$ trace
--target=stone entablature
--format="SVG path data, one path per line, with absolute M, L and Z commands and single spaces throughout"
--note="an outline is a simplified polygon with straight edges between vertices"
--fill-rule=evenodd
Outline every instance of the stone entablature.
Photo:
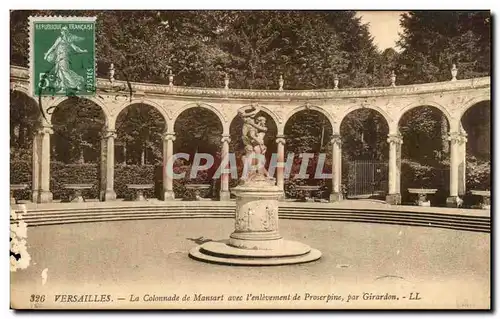
M 427 105 L 436 107 L 442 111 L 450 123 L 450 131 L 458 131 L 461 117 L 468 108 L 479 102 L 490 99 L 490 77 L 478 78 L 432 83 L 387 87 L 317 90 L 258 90 L 185 87 L 133 82 L 128 83 L 116 80 L 97 79 L 97 96 L 87 98 L 103 108 L 108 128 L 113 130 L 119 113 L 129 105 L 141 103 L 155 107 L 166 120 L 166 131 L 172 132 L 176 118 L 185 110 L 194 107 L 202 107 L 213 111 L 221 121 L 224 134 L 228 134 L 231 122 L 237 115 L 238 109 L 254 103 L 272 117 L 277 126 L 279 135 L 283 134 L 286 121 L 297 112 L 307 109 L 319 111 L 329 119 L 334 133 L 339 133 L 341 124 L 346 115 L 359 108 L 368 108 L 376 110 L 386 119 L 391 134 L 396 134 L 399 121 L 403 114 L 414 107 Z M 29 94 L 29 74 L 26 68 L 10 66 L 11 89 Z M 44 109 L 53 108 L 66 99 L 65 97 L 43 97 L 39 101 Z M 50 123 L 50 114 L 47 118 Z

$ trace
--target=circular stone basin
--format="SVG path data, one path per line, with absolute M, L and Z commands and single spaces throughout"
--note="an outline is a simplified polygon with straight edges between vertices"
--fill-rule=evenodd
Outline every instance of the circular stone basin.
M 304 255 L 311 251 L 311 247 L 300 242 L 283 240 L 278 249 L 269 250 L 255 249 L 242 249 L 228 245 L 227 242 L 208 242 L 202 245 L 203 246 L 199 249 L 204 253 L 216 256 L 239 257 L 259 258 L 280 257 L 286 257 Z
M 226 242 L 209 242 L 194 248 L 190 251 L 189 255 L 194 259 L 202 261 L 221 264 L 236 265 L 267 266 L 304 263 L 316 260 L 321 257 L 321 252 L 306 245 L 298 242 L 284 240 L 278 249 L 268 250 L 263 250 L 241 249 L 227 245 Z

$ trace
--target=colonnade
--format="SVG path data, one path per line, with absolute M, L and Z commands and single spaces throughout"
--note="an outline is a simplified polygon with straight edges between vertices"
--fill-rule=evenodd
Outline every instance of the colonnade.
M 52 201 L 52 194 L 50 190 L 50 137 L 54 130 L 49 126 L 43 126 L 34 137 L 33 150 L 32 198 L 34 202 L 44 203 Z M 449 206 L 459 206 L 460 198 L 465 192 L 466 160 L 465 162 L 467 135 L 461 128 L 459 132 L 449 132 L 450 150 L 450 192 L 447 202 Z M 103 130 L 101 142 L 101 160 L 100 167 L 101 173 L 100 200 L 107 201 L 116 199 L 116 194 L 114 190 L 114 141 L 116 137 L 116 130 Z M 401 174 L 401 147 L 403 140 L 399 133 L 388 134 L 389 152 L 388 191 L 386 201 L 392 204 L 401 204 L 401 190 L 400 186 Z M 331 139 L 332 147 L 332 188 L 330 198 L 332 202 L 342 200 L 342 142 L 340 134 L 334 134 Z M 175 132 L 164 132 L 163 137 L 163 200 L 175 200 L 173 188 L 173 175 L 168 173 L 167 166 L 168 161 L 173 155 L 173 143 L 175 139 Z M 285 166 L 285 136 L 277 135 L 275 141 L 277 145 L 277 160 L 276 183 L 284 192 Z M 229 200 L 230 196 L 229 185 L 229 173 L 223 172 L 221 176 L 220 200 Z M 225 133 L 221 138 L 221 151 L 224 168 L 229 164 L 228 158 L 230 137 Z

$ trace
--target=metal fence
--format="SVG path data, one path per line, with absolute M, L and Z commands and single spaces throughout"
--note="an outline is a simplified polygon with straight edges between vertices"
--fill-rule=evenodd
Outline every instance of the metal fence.
M 375 196 L 382 196 L 386 194 L 388 190 L 388 162 L 368 160 L 356 160 L 348 163 L 348 175 L 347 196 L 351 198 L 367 198 Z

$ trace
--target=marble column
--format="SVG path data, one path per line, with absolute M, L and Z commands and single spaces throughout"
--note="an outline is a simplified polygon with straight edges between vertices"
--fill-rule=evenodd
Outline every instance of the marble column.
M 330 196 L 330 202 L 334 202 L 339 201 L 343 199 L 343 195 L 341 187 L 342 181 L 342 163 L 341 146 L 342 142 L 340 134 L 334 134 L 331 141 L 332 145 L 332 190 Z
M 284 137 L 284 135 L 278 135 L 276 139 L 277 147 L 277 156 L 276 179 L 276 184 L 278 187 L 283 193 L 283 194 L 280 198 L 280 199 L 284 199 L 285 197 L 284 186 L 284 178 L 285 164 L 286 166 L 285 159 L 285 147 L 286 141 Z
M 106 187 L 106 178 L 107 168 L 106 164 L 107 154 L 107 140 L 104 136 L 106 135 L 102 131 L 101 140 L 100 165 L 100 177 L 99 198 L 101 201 L 105 201 Z
M 104 196 L 104 201 L 112 200 L 116 200 L 116 194 L 114 190 L 114 166 L 115 162 L 114 157 L 114 140 L 116 137 L 116 130 L 108 130 L 104 132 L 104 137 L 106 141 L 106 167 L 105 182 L 106 188 Z
M 163 164 L 163 199 L 166 201 L 175 199 L 173 188 L 173 168 L 174 162 L 172 158 L 173 156 L 173 143 L 175 140 L 175 133 L 171 132 L 167 132 L 163 134 L 163 157 L 164 155 Z
M 386 197 L 386 201 L 390 204 L 395 205 L 401 204 L 400 176 L 401 156 L 401 152 L 402 138 L 400 134 L 389 134 L 387 141 L 389 144 L 389 160 L 388 183 L 388 193 Z
M 220 192 L 220 201 L 228 201 L 230 198 L 229 186 L 229 182 L 230 172 L 223 172 L 220 177 L 221 181 Z M 222 145 L 221 150 L 222 150 L 221 154 L 221 158 L 223 167 L 227 169 L 229 165 L 229 148 L 230 138 L 228 134 L 223 134 L 221 141 Z
M 461 127 L 460 132 L 461 139 L 461 143 L 459 143 L 459 157 L 458 186 L 458 196 L 464 196 L 466 193 L 466 154 L 467 134 L 463 128 L 464 127 Z
M 40 145 L 40 156 L 39 161 L 40 165 L 39 167 L 40 171 L 39 173 L 40 179 L 39 181 L 40 185 L 38 195 L 38 203 L 46 203 L 51 202 L 53 198 L 53 194 L 50 190 L 50 158 L 51 154 L 50 139 L 50 135 L 54 133 L 50 126 L 45 126 L 40 129 L 39 133 Z
M 32 153 L 32 197 L 31 199 L 33 203 L 37 203 L 39 199 L 40 179 L 40 164 L 41 136 L 38 132 L 33 136 Z
M 466 139 L 464 137 L 461 132 L 450 132 L 449 136 L 450 144 L 450 193 L 447 199 L 447 207 L 457 207 L 461 206 L 462 200 L 459 196 L 459 171 L 461 159 L 461 154 L 460 150 Z

